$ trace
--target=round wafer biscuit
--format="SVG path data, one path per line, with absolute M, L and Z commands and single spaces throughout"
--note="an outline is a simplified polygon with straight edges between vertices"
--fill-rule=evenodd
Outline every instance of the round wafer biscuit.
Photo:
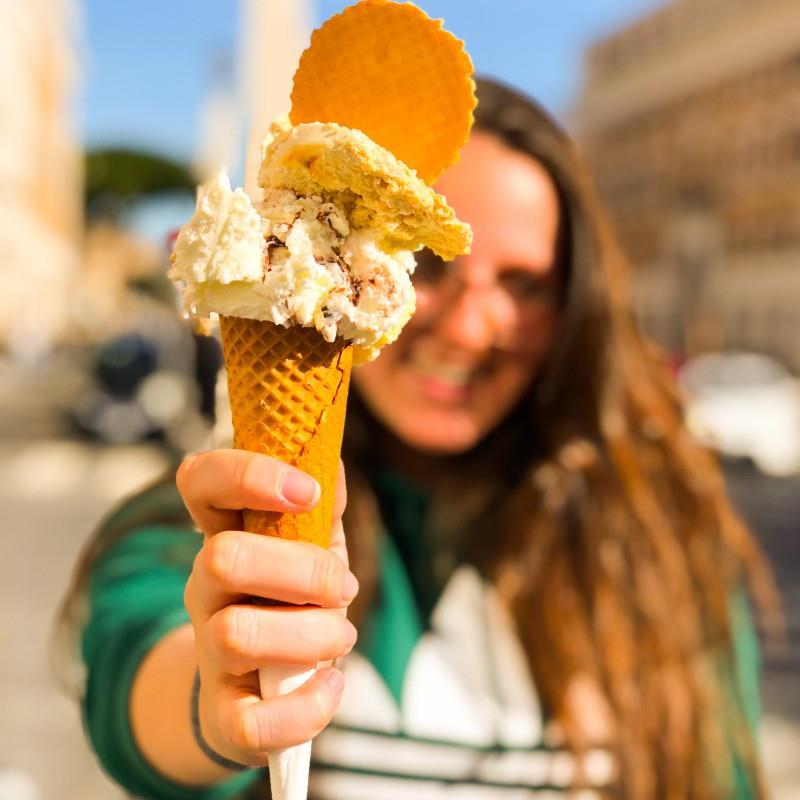
M 472 125 L 472 113 L 476 103 L 471 61 L 460 40 L 442 28 L 442 20 L 432 20 L 411 3 L 398 3 L 391 0 L 362 0 L 330 19 L 312 34 L 310 45 L 301 57 L 294 79 L 290 117 L 293 124 L 312 122 L 332 122 L 360 130 L 414 169 L 429 185 L 456 159 Z

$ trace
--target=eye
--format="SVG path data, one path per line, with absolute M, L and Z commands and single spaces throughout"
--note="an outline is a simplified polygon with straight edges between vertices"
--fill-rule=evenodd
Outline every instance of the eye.
M 427 248 L 423 249 L 415 253 L 416 267 L 412 277 L 414 284 L 419 285 L 426 284 L 430 285 L 438 283 L 445 275 L 449 264 Z
M 539 275 L 523 268 L 510 268 L 502 271 L 498 279 L 499 284 L 514 300 L 544 300 L 551 299 L 555 293 L 553 283 L 549 276 Z

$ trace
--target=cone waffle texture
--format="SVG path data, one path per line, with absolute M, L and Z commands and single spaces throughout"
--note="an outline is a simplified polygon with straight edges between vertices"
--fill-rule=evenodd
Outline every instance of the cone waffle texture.
M 329 20 L 312 34 L 310 46 L 302 55 L 294 78 L 291 117 L 293 125 L 308 122 L 332 122 L 360 130 L 414 169 L 423 180 L 431 184 L 457 157 L 468 136 L 476 103 L 471 61 L 460 40 L 443 30 L 441 20 L 432 20 L 411 3 L 398 3 L 387 0 L 362 0 Z
M 315 328 L 292 327 L 284 328 L 271 323 L 234 317 L 220 317 L 220 323 L 233 422 L 235 447 L 266 454 L 291 464 L 313 476 L 321 485 L 321 500 L 312 511 L 295 515 L 246 510 L 244 517 L 244 528 L 251 532 L 310 542 L 328 547 L 352 358 L 352 347 L 340 339 L 328 344 Z

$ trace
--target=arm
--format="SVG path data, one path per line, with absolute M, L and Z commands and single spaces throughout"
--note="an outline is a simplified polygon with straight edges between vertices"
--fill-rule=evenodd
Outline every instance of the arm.
M 296 744 L 314 737 L 330 720 L 343 689 L 343 676 L 334 668 L 322 669 L 306 684 L 287 696 L 261 701 L 256 669 L 270 663 L 316 663 L 337 657 L 352 648 L 356 633 L 343 614 L 358 586 L 347 569 L 341 518 L 344 502 L 343 490 L 337 508 L 330 551 L 312 545 L 263 537 L 241 532 L 241 507 L 297 512 L 302 507 L 280 499 L 288 494 L 281 483 L 290 468 L 270 458 L 241 451 L 218 451 L 189 458 L 178 472 L 178 486 L 195 523 L 205 533 L 205 543 L 196 557 L 184 596 L 191 621 L 163 637 L 141 662 L 131 690 L 130 715 L 134 738 L 143 755 L 159 773 L 184 786 L 209 786 L 232 775 L 205 756 L 197 745 L 190 724 L 189 699 L 196 670 L 201 673 L 200 725 L 204 740 L 221 755 L 242 764 L 265 766 L 269 749 Z M 276 607 L 256 606 L 245 601 L 252 595 L 298 605 Z
M 130 698 L 130 719 L 135 740 L 145 759 L 167 778 L 181 784 L 205 786 L 218 783 L 234 774 L 209 760 L 197 746 L 190 725 L 190 708 L 191 694 L 196 668 L 194 633 L 191 624 L 185 624 L 168 633 L 148 654 L 137 671 Z

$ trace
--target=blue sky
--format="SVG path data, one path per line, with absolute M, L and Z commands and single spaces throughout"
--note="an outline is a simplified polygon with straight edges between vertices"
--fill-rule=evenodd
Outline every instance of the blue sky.
M 208 90 L 215 55 L 233 52 L 236 42 L 237 0 L 137 0 L 131 3 L 114 0 L 83 0 L 83 77 L 79 113 L 81 131 L 88 146 L 130 144 L 187 159 L 194 149 L 199 110 Z M 447 28 L 464 39 L 478 71 L 506 80 L 537 97 L 558 115 L 566 113 L 580 86 L 581 54 L 587 43 L 663 4 L 661 0 L 418 0 L 418 4 L 431 16 L 444 18 Z M 316 15 L 319 22 L 350 4 L 344 0 L 316 0 Z

